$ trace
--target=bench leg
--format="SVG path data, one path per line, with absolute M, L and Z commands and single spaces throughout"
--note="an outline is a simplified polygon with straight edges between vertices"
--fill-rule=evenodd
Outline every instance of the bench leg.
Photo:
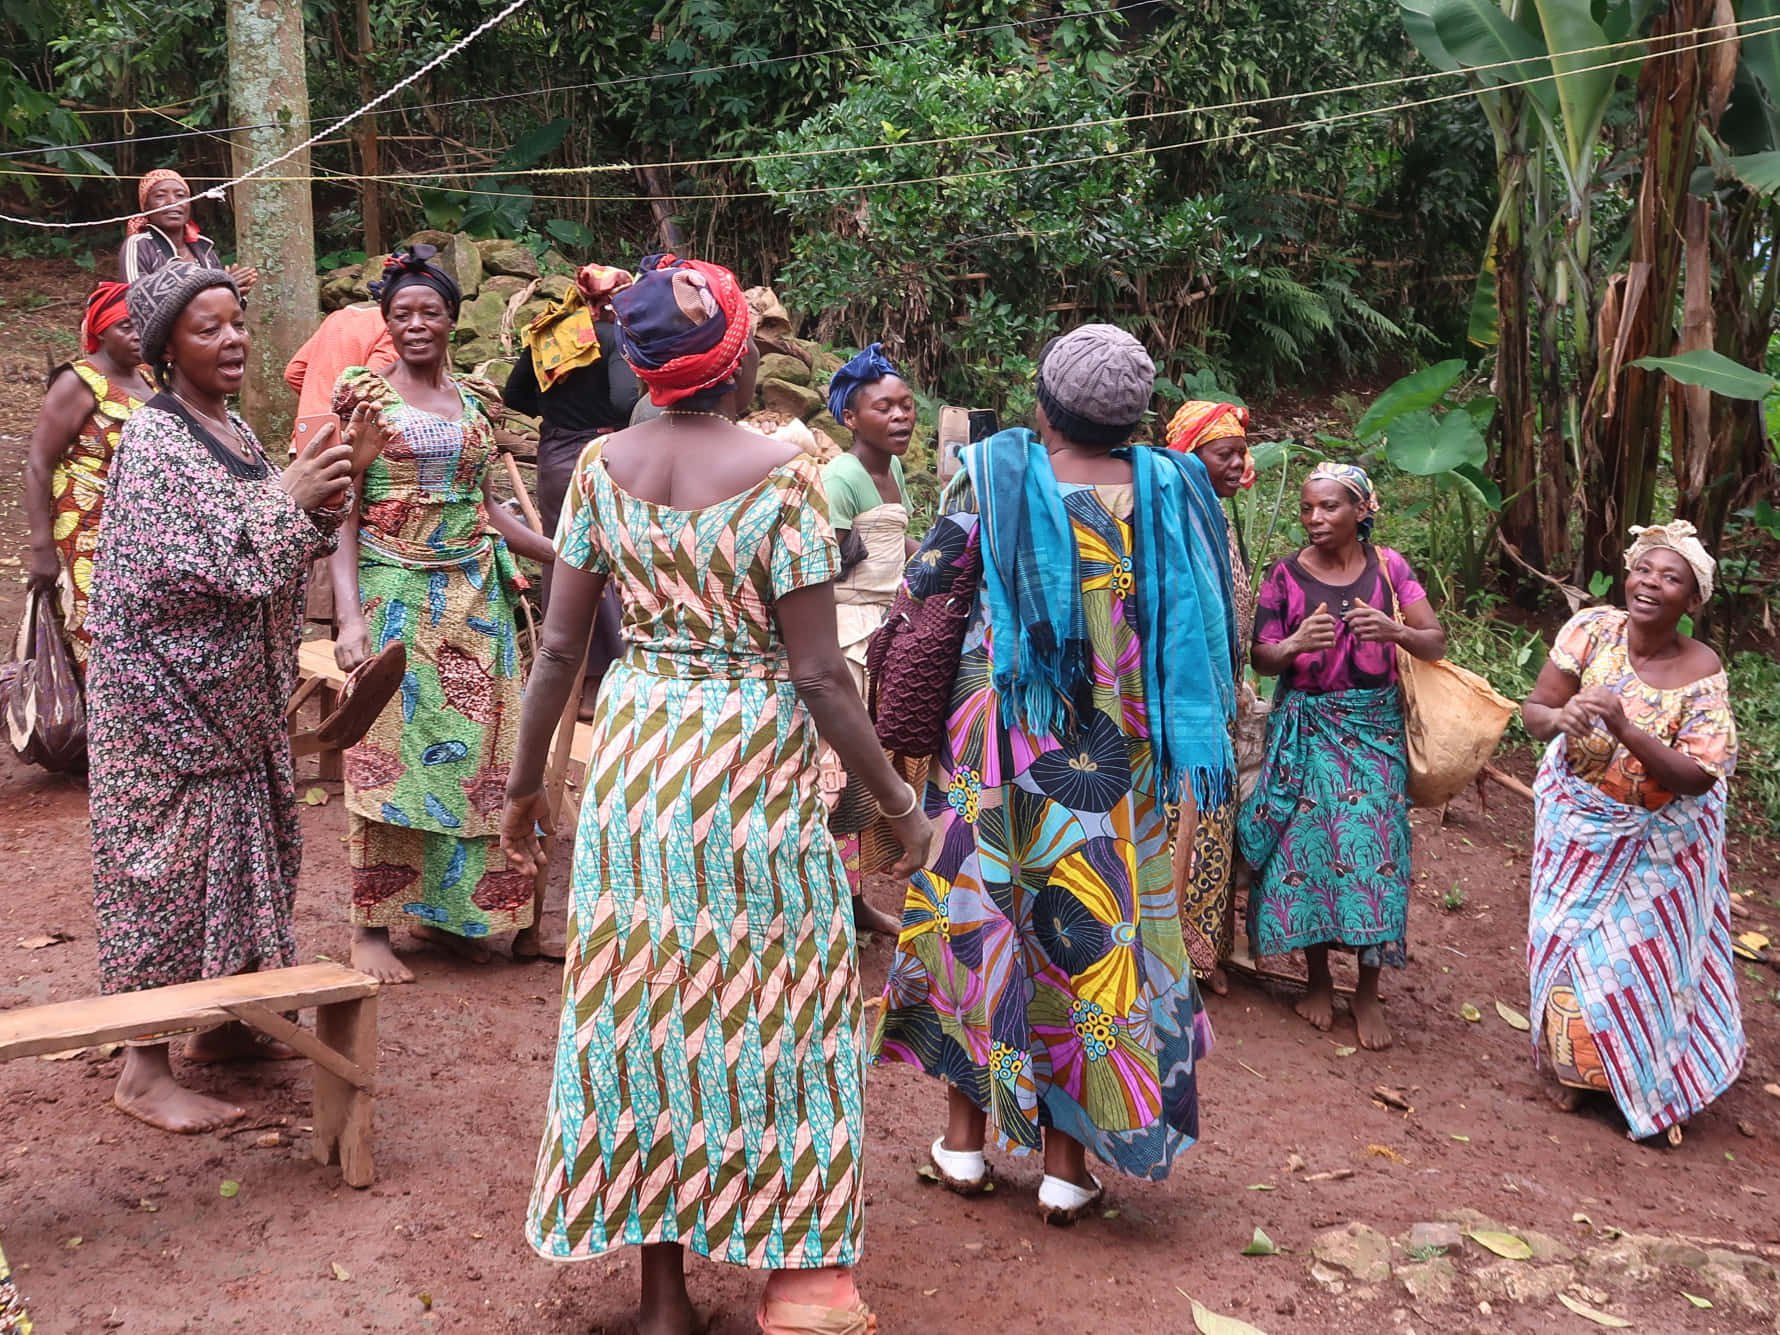
M 340 781 L 343 777 L 343 753 L 337 750 L 328 749 L 317 752 L 317 778 L 322 781 Z M 339 691 L 332 686 L 324 684 L 317 694 L 318 706 L 318 727 L 320 719 L 325 719 L 339 704 Z
M 369 1187 L 375 1179 L 373 1152 L 375 1095 L 317 1065 L 314 1069 L 314 1093 L 312 1154 L 319 1164 L 340 1163 L 344 1180 L 355 1188 Z M 369 1073 L 374 1075 L 377 1054 L 377 996 L 373 996 L 317 1007 L 315 1037 Z

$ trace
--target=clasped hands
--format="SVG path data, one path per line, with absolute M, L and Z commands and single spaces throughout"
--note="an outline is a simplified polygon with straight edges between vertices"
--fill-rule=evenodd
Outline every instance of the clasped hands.
M 1588 736 L 1598 723 L 1616 738 L 1620 738 L 1627 723 L 1623 703 L 1617 693 L 1598 685 L 1580 690 L 1557 711 L 1558 730 L 1570 738 L 1580 740 Z
M 1356 605 L 1345 614 L 1342 619 L 1356 639 L 1365 643 L 1400 643 L 1402 627 L 1398 621 L 1383 611 L 1369 605 L 1362 599 L 1355 599 Z M 1328 611 L 1327 602 L 1322 602 L 1285 641 L 1294 654 L 1319 653 L 1333 647 L 1337 625 L 1337 617 Z

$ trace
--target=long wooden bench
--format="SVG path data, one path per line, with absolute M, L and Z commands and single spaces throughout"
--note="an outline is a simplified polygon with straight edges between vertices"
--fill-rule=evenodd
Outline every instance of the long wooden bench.
M 340 1164 L 346 1183 L 362 1189 L 374 1182 L 373 1131 L 379 981 L 338 963 L 320 963 L 0 1012 L 0 1061 L 237 1020 L 294 1048 L 315 1063 L 312 1155 L 320 1165 Z M 315 1008 L 315 1032 L 299 1028 L 278 1012 Z

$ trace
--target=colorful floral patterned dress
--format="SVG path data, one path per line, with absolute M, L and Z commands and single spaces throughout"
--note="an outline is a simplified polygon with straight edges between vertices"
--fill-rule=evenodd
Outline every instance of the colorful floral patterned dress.
M 475 396 L 460 387 L 463 415 L 455 421 L 409 406 L 379 373 L 350 367 L 339 380 L 334 409 L 345 419 L 362 400 L 376 407 L 391 439 L 364 477 L 359 534 L 359 591 L 373 653 L 398 639 L 406 644 L 407 670 L 399 691 L 363 739 L 345 753 L 353 923 L 378 928 L 409 920 L 471 938 L 512 931 L 532 924 L 532 878 L 508 868 L 498 846 L 499 815 L 519 724 L 521 675 L 515 618 L 520 577 L 504 541 L 487 526 L 483 483 L 496 454 L 493 428 Z
M 130 417 L 112 461 L 96 556 L 89 624 L 93 639 L 87 671 L 93 876 L 101 982 L 109 994 L 295 963 L 292 913 L 302 843 L 284 708 L 294 686 L 304 587 L 310 562 L 333 547 L 339 516 L 307 514 L 290 498 L 245 422 L 232 419 L 257 456 L 251 464 L 213 437 L 176 399 L 162 393 Z
M 66 370 L 73 373 L 88 387 L 96 401 L 95 410 L 83 423 L 73 446 L 57 463 L 50 480 L 53 522 L 52 536 L 67 576 L 62 586 L 64 623 L 77 666 L 85 668 L 91 637 L 86 627 L 95 553 L 109 468 L 124 423 L 143 403 L 123 391 L 114 391 L 108 379 L 90 361 L 83 359 L 62 367 L 52 374 L 52 381 Z
M 993 636 L 979 595 L 953 691 L 947 736 L 932 766 L 924 807 L 942 832 L 936 859 L 911 879 L 874 1050 L 879 1064 L 906 1062 L 961 1090 L 988 1113 L 996 1145 L 1019 1155 L 1040 1147 L 1047 1126 L 1068 1134 L 1125 1174 L 1159 1180 L 1199 1133 L 1195 1062 L 1209 1050 L 1210 1032 L 1186 955 L 1174 899 L 1170 823 L 1159 799 L 1147 723 L 1131 550 L 1131 485 L 1063 485 L 1079 557 L 1094 703 L 1075 736 L 1032 735 L 1002 716 L 992 678 Z M 958 567 L 974 562 L 979 514 L 967 471 L 953 480 L 936 523 L 907 569 L 909 593 L 924 598 L 951 587 Z
M 697 510 L 670 509 L 625 493 L 610 480 L 597 442 L 582 455 L 556 538 L 560 562 L 609 575 L 622 591 L 624 652 L 604 677 L 597 700 L 587 789 L 576 840 L 561 1023 L 547 1124 L 526 1224 L 528 1242 L 549 1260 L 582 1260 L 622 1246 L 676 1241 L 712 1259 L 759 1269 L 850 1265 L 858 1259 L 862 1229 L 863 1051 L 850 895 L 818 789 L 818 735 L 793 685 L 771 608 L 780 595 L 835 579 L 840 563 L 814 461 L 800 456 L 732 498 Z

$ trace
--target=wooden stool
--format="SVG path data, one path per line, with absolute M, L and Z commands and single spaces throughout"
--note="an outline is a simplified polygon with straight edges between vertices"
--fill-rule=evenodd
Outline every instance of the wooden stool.
M 234 1020 L 290 1045 L 315 1063 L 312 1156 L 323 1165 L 339 1163 L 346 1183 L 362 1189 L 374 1182 L 373 1141 L 378 980 L 337 963 L 320 963 L 0 1012 L 0 1061 Z M 317 1013 L 315 1033 L 300 1029 L 278 1011 L 313 1008 Z

